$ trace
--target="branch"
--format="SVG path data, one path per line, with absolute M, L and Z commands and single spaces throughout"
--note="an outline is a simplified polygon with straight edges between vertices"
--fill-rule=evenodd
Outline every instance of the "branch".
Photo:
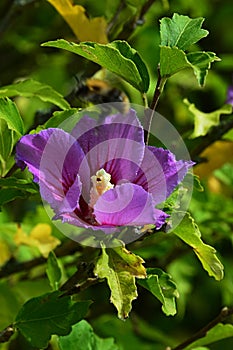
M 5 17 L 1 20 L 0 29 L 0 37 L 2 36 L 10 25 L 14 18 L 19 17 L 22 11 L 24 11 L 26 6 L 33 4 L 35 2 L 40 1 L 38 0 L 30 0 L 24 1 L 8 0 L 7 9 Z
M 4 265 L 0 271 L 0 279 L 3 278 L 7 277 L 13 274 L 28 271 L 37 266 L 44 264 L 47 260 L 47 259 L 41 256 L 41 257 L 36 258 L 25 262 L 19 263 L 15 261 L 10 260 L 6 265 Z M 55 249 L 55 253 L 57 257 L 61 257 L 73 254 L 78 251 L 85 249 L 77 243 L 71 240 Z
M 188 339 L 179 345 L 174 348 L 170 349 L 171 350 L 181 350 L 183 349 L 194 342 L 195 341 L 206 336 L 207 332 L 219 323 L 223 321 L 225 319 L 233 314 L 233 306 L 232 308 L 224 307 L 220 312 L 218 316 L 205 326 L 199 331 Z M 169 349 L 168 347 L 167 350 Z
M 137 14 L 130 20 L 126 22 L 121 32 L 118 34 L 117 39 L 126 40 L 130 39 L 129 38 L 132 34 L 135 29 L 138 25 L 142 25 L 144 22 L 144 17 L 145 15 L 153 4 L 154 4 L 156 0 L 148 0 L 142 7 L 139 13 L 135 13 Z M 118 9 L 117 18 L 119 15 L 119 11 Z M 121 11 L 124 7 L 124 6 L 120 8 Z
M 191 158 L 193 159 L 197 157 L 209 146 L 216 141 L 221 139 L 223 135 L 233 128 L 233 116 L 231 115 L 230 114 L 229 119 L 221 121 L 220 125 L 215 126 L 211 128 L 210 132 L 206 135 L 201 137 L 199 137 L 194 140 L 190 142 L 190 146 L 188 145 L 191 149 L 189 150 Z

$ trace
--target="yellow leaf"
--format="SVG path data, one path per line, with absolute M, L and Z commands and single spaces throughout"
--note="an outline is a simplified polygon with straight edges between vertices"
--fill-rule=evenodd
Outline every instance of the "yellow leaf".
M 10 258 L 11 257 L 11 253 L 9 248 L 7 244 L 2 240 L 0 240 L 0 266 L 4 265 Z
M 37 247 L 42 255 L 47 258 L 50 252 L 60 244 L 60 241 L 56 238 L 52 236 L 52 230 L 50 225 L 46 224 L 37 224 L 32 230 L 28 236 L 24 231 L 23 231 L 21 227 L 19 227 L 15 236 L 14 239 L 17 244 L 22 244 L 34 247 Z
M 211 145 L 204 150 L 199 157 L 207 159 L 206 160 L 206 162 L 201 163 L 197 165 L 194 169 L 194 173 L 200 177 L 201 179 L 210 176 L 211 174 L 214 170 L 219 168 L 224 164 L 232 160 L 233 158 L 233 142 L 231 141 L 216 141 Z
M 85 15 L 85 10 L 82 6 L 78 5 L 73 5 L 73 0 L 47 0 L 50 4 L 54 6 L 55 8 L 68 24 L 80 42 L 81 41 L 92 41 L 104 44 L 108 43 L 107 34 L 107 25 L 106 20 L 102 17 L 97 17 L 90 19 Z

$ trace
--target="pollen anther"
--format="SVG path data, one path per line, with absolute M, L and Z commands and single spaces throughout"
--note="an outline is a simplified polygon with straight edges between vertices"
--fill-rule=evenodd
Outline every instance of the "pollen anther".
M 96 174 L 91 177 L 92 184 L 93 184 L 91 189 L 90 192 L 90 199 L 89 206 L 93 208 L 96 202 L 101 195 L 107 191 L 115 187 L 114 186 L 110 181 L 111 181 L 111 175 L 108 173 L 102 168 L 96 172 Z

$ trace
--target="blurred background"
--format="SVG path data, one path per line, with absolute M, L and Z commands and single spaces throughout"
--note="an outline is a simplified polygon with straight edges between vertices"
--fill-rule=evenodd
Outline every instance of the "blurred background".
M 133 310 L 129 319 L 124 322 L 118 320 L 114 308 L 109 302 L 109 291 L 106 285 L 102 283 L 90 288 L 79 296 L 82 299 L 91 299 L 95 301 L 88 318 L 96 333 L 102 337 L 114 336 L 121 349 L 163 350 L 168 345 L 173 346 L 186 339 L 219 314 L 223 306 L 233 307 L 233 256 L 232 251 L 233 233 L 233 131 L 231 130 L 223 136 L 223 140 L 210 145 L 200 157 L 205 157 L 208 162 L 198 165 L 194 171 L 200 178 L 200 183 L 195 179 L 193 196 L 190 206 L 190 210 L 200 229 L 204 242 L 215 247 L 221 260 L 225 267 L 225 278 L 219 282 L 208 276 L 191 250 L 174 237 L 165 238 L 162 234 L 155 235 L 138 244 L 133 244 L 128 248 L 145 258 L 147 267 L 158 267 L 168 272 L 176 283 L 179 294 L 177 301 L 178 312 L 176 316 L 168 317 L 162 313 L 159 301 L 143 288 L 139 287 L 139 297 L 133 304 Z M 135 22 L 138 11 L 146 2 L 141 0 L 133 1 L 111 1 L 80 0 L 73 3 L 81 5 L 86 9 L 89 18 L 104 17 L 109 25 L 109 40 L 125 39 L 139 52 L 149 69 L 151 81 L 148 97 L 150 103 L 157 80 L 157 65 L 159 61 L 159 21 L 163 16 L 171 17 L 174 12 L 192 17 L 205 17 L 203 28 L 209 30 L 209 35 L 200 41 L 198 50 L 214 51 L 221 60 L 214 63 L 207 77 L 205 86 L 200 88 L 191 69 L 183 71 L 169 78 L 156 110 L 173 123 L 184 138 L 189 134 L 193 127 L 193 117 L 183 100 L 186 98 L 200 110 L 208 114 L 222 107 L 226 101 L 228 88 L 233 84 L 233 11 L 232 0 L 165 0 L 149 1 L 150 6 L 141 19 Z M 61 38 L 78 42 L 77 38 L 65 20 L 47 0 L 0 0 L 0 86 L 8 85 L 25 78 L 31 78 L 50 85 L 64 96 L 76 94 L 72 101 L 73 107 L 82 106 L 88 103 L 85 93 L 79 96 L 76 90 L 99 70 L 98 66 L 76 55 L 64 51 L 39 46 L 44 42 Z M 50 225 L 55 236 L 62 240 L 66 240 L 51 224 L 38 197 L 34 196 L 26 200 L 17 200 L 6 205 L 0 215 L 0 262 L 3 266 L 9 258 L 23 261 L 38 257 L 38 252 L 28 247 L 16 247 L 11 237 L 18 229 L 16 223 L 20 222 L 28 230 L 42 222 Z M 0 281 L 0 330 L 11 323 L 23 301 L 49 290 L 49 284 L 45 277 L 43 265 L 38 268 Z M 52 106 L 35 98 L 16 97 L 15 100 L 28 131 L 34 124 L 36 115 L 46 113 Z M 130 102 L 142 104 L 141 96 L 131 87 L 114 76 L 105 72 L 109 86 L 114 86 L 128 96 Z M 78 252 L 60 259 L 65 268 L 64 276 L 69 277 L 75 270 L 75 260 L 82 253 Z M 10 344 L 0 345 L 1 350 L 33 350 L 23 339 L 16 338 Z M 233 338 L 207 345 L 210 350 L 233 350 Z M 191 151 L 192 144 L 187 141 L 187 145 Z M 56 349 L 53 343 L 49 349 Z M 8 248 L 9 254 L 4 258 Z

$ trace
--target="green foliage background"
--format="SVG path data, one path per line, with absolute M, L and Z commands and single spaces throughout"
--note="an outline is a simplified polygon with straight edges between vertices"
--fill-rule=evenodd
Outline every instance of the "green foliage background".
M 77 301 L 94 300 L 86 318 L 90 325 L 83 321 L 76 327 L 69 344 L 64 333 L 58 342 L 55 335 L 47 349 L 77 350 L 96 349 L 125 349 L 162 350 L 167 346 L 174 347 L 191 336 L 220 313 L 222 306 L 233 307 L 233 262 L 232 257 L 233 205 L 232 201 L 233 189 L 233 157 L 231 148 L 228 154 L 220 150 L 220 161 L 215 170 L 215 152 L 201 177 L 201 185 L 195 179 L 193 196 L 190 206 L 190 210 L 198 225 L 204 242 L 213 246 L 217 251 L 217 255 L 225 267 L 225 276 L 221 281 L 217 281 L 207 275 L 192 250 L 174 235 L 167 237 L 161 232 L 128 248 L 141 257 L 146 261 L 146 267 L 162 269 L 171 276 L 176 285 L 177 315 L 169 316 L 161 310 L 161 302 L 140 283 L 138 287 L 138 298 L 133 303 L 133 310 L 126 321 L 119 320 L 113 305 L 109 303 L 110 293 L 105 283 L 96 284 L 78 294 Z M 193 132 L 193 115 L 183 100 L 186 99 L 203 112 L 208 113 L 220 108 L 225 104 L 228 85 L 232 84 L 233 64 L 233 44 L 232 27 L 233 9 L 231 0 L 171 0 L 155 1 L 146 14 L 144 24 L 138 24 L 134 30 L 130 30 L 130 18 L 134 17 L 137 7 L 146 1 L 127 1 L 111 31 L 112 39 L 126 39 L 133 48 L 137 50 L 147 65 L 151 78 L 148 96 L 149 104 L 152 98 L 157 78 L 157 65 L 159 61 L 159 20 L 163 17 L 171 17 L 175 12 L 193 18 L 201 16 L 206 18 L 203 27 L 211 33 L 195 45 L 192 50 L 205 51 L 214 51 L 221 61 L 214 63 L 207 77 L 205 86 L 200 88 L 191 69 L 181 71 L 168 79 L 156 110 L 173 123 L 184 138 Z M 0 83 L 3 87 L 23 78 L 35 79 L 44 84 L 48 84 L 63 96 L 67 96 L 77 84 L 75 77 L 87 78 L 96 72 L 97 66 L 81 57 L 64 51 L 39 46 L 44 42 L 62 38 L 72 41 L 76 40 L 73 33 L 63 19 L 47 1 L 43 0 L 1 0 L 0 5 Z M 30 299 L 51 291 L 51 284 L 55 290 L 59 281 L 63 283 L 76 271 L 77 261 L 92 257 L 95 253 L 91 250 L 84 253 L 74 242 L 70 243 L 54 226 L 51 233 L 66 245 L 70 254 L 61 254 L 56 250 L 60 268 L 55 266 L 56 275 L 46 272 L 47 265 L 45 260 L 35 247 L 18 246 L 12 238 L 17 230 L 16 223 L 21 223 L 24 231 L 28 233 L 39 223 L 51 224 L 35 188 L 26 184 L 21 178 L 18 189 L 24 190 L 25 198 L 17 199 L 17 189 L 11 187 L 16 199 L 4 205 L 0 214 L 0 241 L 7 243 L 1 247 L 0 254 L 12 253 L 9 264 L 23 264 L 34 259 L 42 259 L 43 263 L 33 268 L 27 266 L 18 274 L 13 274 L 8 277 L 0 275 L 0 331 L 13 322 L 23 303 Z M 47 110 L 53 101 L 34 97 L 32 92 L 30 98 L 21 96 L 14 99 L 24 122 L 26 132 L 34 125 L 36 112 Z M 105 1 L 83 0 L 75 2 L 85 7 L 90 17 L 105 16 L 109 22 L 121 1 Z M 205 344 L 197 344 L 191 349 L 207 349 L 199 346 L 205 346 L 211 350 L 232 350 L 233 344 L 232 316 L 227 319 L 229 330 L 216 329 L 216 334 L 230 334 L 224 338 L 212 343 L 214 335 L 210 336 L 211 340 Z M 0 350 L 37 350 L 20 335 L 14 335 L 10 343 L 0 344 Z M 142 100 L 140 93 L 126 83 L 121 83 L 120 87 L 127 93 L 131 102 L 141 104 Z M 90 339 L 89 345 L 80 345 L 75 337 L 86 332 Z M 232 142 L 233 136 L 232 131 L 223 137 Z M 1 194 L 3 197 L 5 185 L 0 178 Z M 194 144 L 187 138 L 187 145 L 191 151 Z M 14 133 L 12 137 L 15 141 L 20 136 Z M 51 256 L 48 264 L 56 264 Z M 100 338 L 115 338 L 104 340 Z

